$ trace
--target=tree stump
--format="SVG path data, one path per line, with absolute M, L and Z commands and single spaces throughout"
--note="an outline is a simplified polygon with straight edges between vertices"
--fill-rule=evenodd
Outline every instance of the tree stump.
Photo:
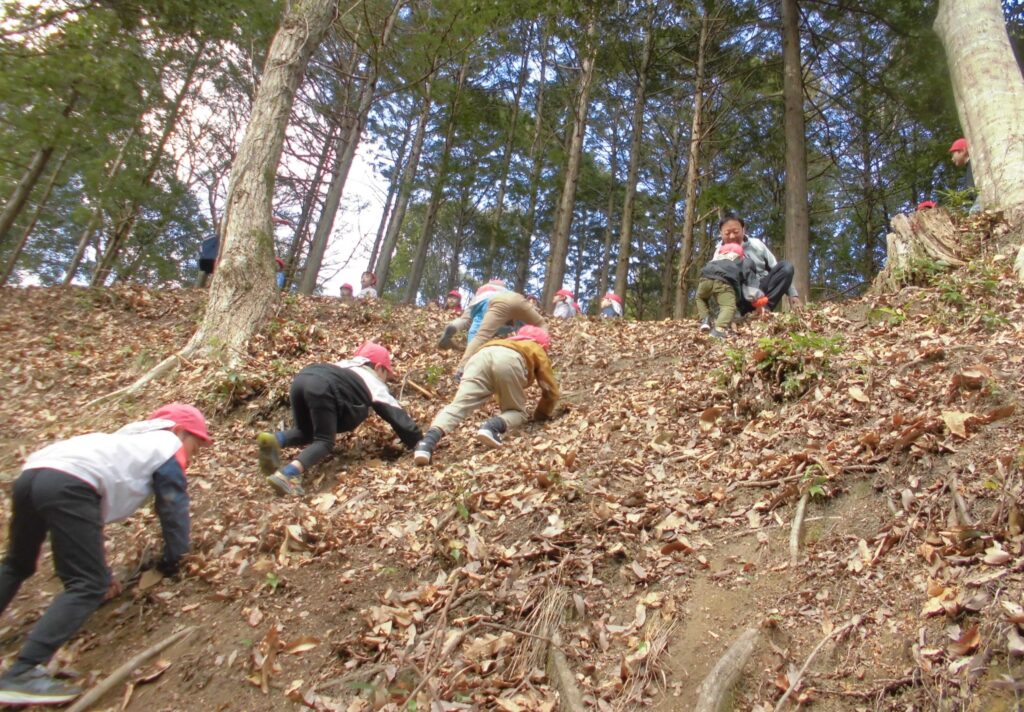
M 887 236 L 887 258 L 885 268 L 877 275 L 870 291 L 876 294 L 896 293 L 904 286 L 930 274 L 963 265 L 973 250 L 960 239 L 960 234 L 946 211 L 941 209 L 932 209 L 908 214 L 897 214 L 891 221 L 891 231 Z

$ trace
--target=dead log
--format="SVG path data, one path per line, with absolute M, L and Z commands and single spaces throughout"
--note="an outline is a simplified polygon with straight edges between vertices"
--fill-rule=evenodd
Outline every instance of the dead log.
M 755 628 L 747 628 L 719 660 L 703 681 L 698 691 L 698 699 L 693 712 L 719 712 L 724 709 L 730 693 L 740 676 L 755 647 L 759 637 L 759 631 Z
M 870 290 L 877 294 L 894 293 L 928 273 L 960 266 L 971 256 L 973 250 L 960 239 L 960 234 L 947 211 L 938 208 L 907 214 L 898 214 L 891 221 L 891 231 L 887 236 L 887 253 L 886 266 L 876 277 Z

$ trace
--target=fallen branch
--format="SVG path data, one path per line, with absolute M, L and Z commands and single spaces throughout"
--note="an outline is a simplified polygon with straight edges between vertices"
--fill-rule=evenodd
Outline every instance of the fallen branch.
M 959 525 L 965 527 L 973 527 L 975 524 L 967 509 L 966 503 L 959 492 L 959 483 L 957 477 L 951 474 L 947 482 L 947 486 L 950 492 L 955 512 Z
M 734 484 L 735 487 L 772 487 L 777 485 L 795 481 L 800 479 L 804 476 L 802 472 L 800 473 L 780 478 L 768 480 L 747 480 L 735 483 Z
M 759 632 L 757 628 L 749 628 L 744 631 L 721 657 L 704 679 L 698 689 L 698 698 L 693 712 L 720 712 L 729 693 L 738 680 L 759 639 Z
M 133 671 L 147 661 L 167 648 L 185 638 L 195 630 L 195 626 L 189 626 L 146 649 L 112 672 L 109 676 L 86 693 L 73 705 L 65 712 L 84 712 L 131 675 Z
M 849 630 L 860 624 L 861 620 L 860 615 L 855 615 L 851 620 L 831 632 L 822 638 L 812 651 L 796 675 L 794 679 L 790 680 L 789 686 L 776 705 L 775 712 L 781 712 L 786 701 L 801 682 L 804 674 L 825 643 L 834 638 L 837 638 Z
M 416 391 L 421 395 L 429 399 L 434 399 L 435 395 L 428 389 L 420 385 L 411 379 L 407 379 L 407 383 L 412 389 Z
M 801 530 L 810 493 L 806 491 L 801 498 L 797 506 L 792 524 L 790 538 L 790 564 L 791 568 L 795 568 L 799 562 L 799 550 Z

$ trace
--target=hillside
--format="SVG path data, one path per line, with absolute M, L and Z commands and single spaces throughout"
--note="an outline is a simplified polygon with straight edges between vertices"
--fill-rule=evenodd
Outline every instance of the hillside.
M 577 322 L 554 325 L 553 360 L 566 396 L 555 420 L 510 435 L 503 451 L 484 452 L 465 429 L 444 441 L 432 467 L 416 468 L 378 418 L 339 439 L 334 457 L 316 470 L 301 502 L 276 498 L 257 473 L 254 435 L 286 420 L 289 378 L 305 364 L 342 358 L 367 337 L 392 346 L 396 366 L 434 397 L 397 382 L 392 388 L 424 426 L 451 395 L 456 353 L 433 350 L 446 317 L 438 311 L 287 297 L 251 348 L 242 371 L 228 373 L 202 362 L 184 364 L 177 379 L 151 385 L 136 399 L 86 408 L 89 401 L 127 383 L 185 341 L 202 306 L 203 293 L 189 291 L 4 289 L 0 291 L 1 467 L 12 476 L 27 453 L 51 440 L 94 429 L 113 429 L 165 401 L 193 401 L 209 415 L 215 441 L 190 468 L 194 551 L 183 580 L 144 583 L 101 609 L 59 657 L 59 664 L 98 678 L 184 625 L 198 629 L 138 675 L 126 709 L 253 710 L 473 709 L 544 710 L 563 708 L 691 710 L 701 681 L 736 638 L 751 627 L 759 638 L 730 705 L 736 709 L 773 709 L 786 687 L 800 679 L 790 698 L 816 709 L 1012 709 L 1021 690 L 1024 611 L 1021 487 L 1024 474 L 1024 296 L 1010 274 L 1010 261 L 990 249 L 966 268 L 880 301 L 867 298 L 745 324 L 730 345 L 709 342 L 688 322 Z M 0 651 L 13 655 L 59 585 L 48 559 L 0 621 Z M 150 512 L 108 529 L 110 562 L 126 571 L 160 542 L 156 517 Z M 796 562 L 791 561 L 791 526 L 803 495 L 806 510 Z M 103 705 L 119 708 L 123 685 Z

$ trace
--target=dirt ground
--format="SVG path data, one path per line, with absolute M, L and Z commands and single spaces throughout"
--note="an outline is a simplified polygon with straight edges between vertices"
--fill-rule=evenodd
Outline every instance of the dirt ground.
M 150 661 L 99 708 L 170 710 L 573 709 L 572 700 L 595 710 L 693 710 L 702 680 L 743 630 L 755 628 L 759 640 L 726 709 L 771 710 L 791 685 L 790 701 L 818 710 L 1015 710 L 1021 688 L 1024 553 L 1021 530 L 1023 341 L 1021 290 L 1008 287 L 979 307 L 951 308 L 940 289 L 911 290 L 895 298 L 816 307 L 800 315 L 744 324 L 732 344 L 709 343 L 691 323 L 590 321 L 553 325 L 553 360 L 565 397 L 555 420 L 510 434 L 502 451 L 484 451 L 471 437 L 476 418 L 442 444 L 432 467 L 416 468 L 378 418 L 342 438 L 299 502 L 277 499 L 256 473 L 254 435 L 288 420 L 287 391 L 291 376 L 307 363 L 338 360 L 369 337 L 391 347 L 397 367 L 423 390 L 396 381 L 392 389 L 424 426 L 455 390 L 449 378 L 458 354 L 434 350 L 446 316 L 438 311 L 288 297 L 235 371 L 197 361 L 131 399 L 91 405 L 184 343 L 203 305 L 201 292 L 0 289 L 0 389 L 0 469 L 12 477 L 28 452 L 52 440 L 95 429 L 114 429 L 170 399 L 194 402 L 209 415 L 216 443 L 189 468 L 194 552 L 180 581 L 146 581 L 100 609 L 53 663 L 95 682 L 140 651 L 187 625 L 195 632 Z M 0 622 L 0 650 L 8 663 L 59 586 L 47 556 Z M 130 573 L 144 553 L 161 546 L 156 516 L 148 509 L 107 530 L 111 565 Z M 791 561 L 791 535 L 797 502 L 808 497 L 795 566 Z M 970 298 L 980 288 L 967 274 L 954 286 Z

